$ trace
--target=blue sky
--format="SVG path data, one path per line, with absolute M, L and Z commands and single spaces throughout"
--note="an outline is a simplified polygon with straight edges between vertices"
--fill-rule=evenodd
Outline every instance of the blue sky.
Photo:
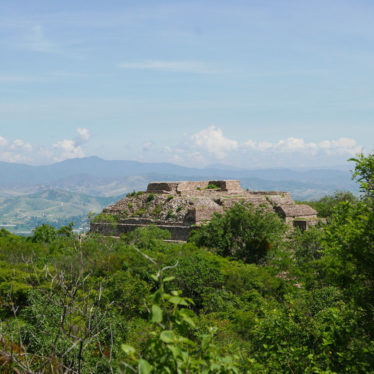
M 373 151 L 374 119 L 374 24 L 372 20 L 374 5 L 373 1 L 301 1 L 219 1 L 122 1 L 73 0 L 58 1 L 2 0 L 0 4 L 0 160 L 33 164 L 45 164 L 69 158 L 95 155 L 108 159 L 132 159 L 144 161 L 162 161 L 191 166 L 223 164 L 246 168 L 280 166 L 286 167 L 325 166 L 344 164 L 349 157 L 362 150 L 368 152 Z

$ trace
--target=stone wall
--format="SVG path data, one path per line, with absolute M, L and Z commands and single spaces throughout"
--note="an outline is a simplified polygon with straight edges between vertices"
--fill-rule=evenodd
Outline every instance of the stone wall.
M 182 181 L 184 182 L 179 182 L 177 189 L 177 191 L 183 194 L 186 194 L 193 193 L 199 190 L 204 190 L 208 185 L 208 181 Z
M 155 182 L 149 183 L 147 188 L 147 192 L 160 193 L 193 193 L 200 190 L 204 190 L 210 185 L 214 185 L 220 188 L 217 190 L 219 191 L 231 193 L 239 193 L 244 191 L 240 186 L 240 181 L 236 180 L 217 180 L 215 181 L 192 181 L 170 182 Z
M 225 192 L 232 193 L 239 193 L 243 192 L 243 190 L 240 186 L 240 181 L 238 180 L 220 180 L 216 181 L 209 181 L 208 184 L 213 184 L 220 188 L 220 190 Z
M 152 182 L 154 183 L 149 183 L 147 188 L 147 192 L 153 192 L 157 193 L 164 192 L 175 193 L 177 192 L 177 188 L 179 184 L 179 182 Z

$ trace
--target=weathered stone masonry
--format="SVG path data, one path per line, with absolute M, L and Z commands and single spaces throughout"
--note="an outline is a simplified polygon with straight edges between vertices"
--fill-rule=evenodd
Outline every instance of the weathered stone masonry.
M 275 211 L 290 224 L 305 229 L 317 220 L 316 211 L 309 206 L 296 204 L 288 192 L 266 191 L 245 191 L 240 186 L 240 181 L 234 180 L 218 180 L 216 181 L 155 182 L 148 185 L 147 191 L 130 195 L 122 199 L 115 204 L 104 209 L 103 213 L 110 214 L 116 218 L 117 224 L 101 222 L 91 223 L 91 231 L 109 235 L 119 236 L 120 234 L 129 232 L 139 227 L 144 227 L 152 224 L 160 228 L 168 230 L 171 234 L 171 240 L 187 240 L 189 234 L 193 227 L 209 221 L 215 212 L 222 213 L 236 203 L 243 202 L 251 203 L 256 206 L 263 205 L 266 209 Z

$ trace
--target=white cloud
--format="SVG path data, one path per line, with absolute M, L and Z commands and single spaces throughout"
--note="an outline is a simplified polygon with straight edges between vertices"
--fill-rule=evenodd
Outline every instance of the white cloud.
M 189 155 L 190 162 L 191 160 L 195 165 L 202 166 L 200 165 L 205 165 L 207 161 L 206 160 L 201 152 L 194 152 Z
M 78 128 L 77 131 L 78 135 L 76 139 L 66 139 L 60 140 L 49 146 L 39 146 L 33 145 L 21 139 L 17 139 L 10 141 L 0 136 L 0 160 L 8 162 L 24 162 L 34 164 L 48 164 L 46 163 L 61 161 L 70 158 L 77 158 L 84 157 L 85 153 L 82 147 L 91 137 L 90 132 L 87 128 Z
M 85 142 L 89 140 L 91 137 L 90 131 L 86 128 L 77 128 L 78 136 L 79 134 L 79 139 L 81 142 Z
M 206 74 L 212 74 L 227 73 L 227 70 L 222 70 L 211 67 L 204 63 L 195 61 L 153 61 L 133 62 L 127 62 L 119 64 L 118 63 L 118 67 L 125 69 L 148 70 L 153 70 L 173 72 L 189 73 Z
M 0 135 L 0 161 L 11 162 L 30 162 L 30 153 L 32 149 L 32 145 L 20 139 L 17 139 L 13 141 L 10 141 Z
M 323 152 L 330 155 L 335 154 L 344 154 L 353 155 L 361 151 L 362 149 L 353 138 L 340 138 L 336 140 L 325 140 L 318 142 L 307 142 L 302 138 L 295 138 L 291 137 L 274 143 L 268 142 L 256 142 L 250 139 L 242 144 L 242 148 L 247 149 L 264 152 L 264 151 L 271 152 L 293 153 L 298 152 L 309 153 L 314 154 Z
M 222 130 L 212 125 L 205 129 L 191 136 L 191 139 L 195 147 L 204 150 L 220 159 L 223 159 L 229 151 L 236 150 L 238 147 L 238 142 L 234 140 L 229 139 L 223 136 Z
M 54 156 L 55 161 L 61 161 L 65 159 L 72 158 L 79 158 L 84 157 L 84 153 L 81 147 L 76 145 L 75 141 L 70 139 L 66 139 L 64 140 L 58 141 L 57 143 L 53 144 L 53 148 L 57 151 L 57 155 Z
M 247 168 L 252 167 L 282 167 L 287 166 L 291 167 L 298 166 L 317 166 L 338 165 L 346 162 L 349 157 L 363 151 L 362 147 L 353 138 L 346 138 L 328 139 L 320 141 L 308 141 L 303 138 L 291 137 L 273 142 L 267 141 L 256 141 L 252 139 L 239 141 L 226 136 L 221 129 L 212 125 L 191 135 L 184 134 L 184 140 L 179 144 L 162 148 L 153 145 L 152 158 L 163 158 L 162 153 L 167 152 L 168 161 L 195 167 L 201 167 L 217 163 Z
M 362 147 L 358 145 L 356 141 L 354 139 L 350 138 L 339 138 L 341 139 L 331 141 L 332 145 L 332 147 L 331 148 L 336 150 L 336 151 L 349 153 L 352 155 L 362 151 Z
M 66 139 L 59 141 L 52 145 L 52 150 L 48 151 L 52 154 L 53 161 L 61 161 L 70 158 L 78 158 L 85 157 L 85 153 L 82 147 L 91 137 L 91 134 L 88 128 L 77 128 L 78 137 L 74 140 L 75 139 Z
M 9 151 L 4 151 L 6 152 L 0 152 L 0 161 L 16 163 L 21 163 L 30 162 L 30 158 L 18 153 L 13 152 Z
M 8 143 L 7 139 L 3 138 L 5 137 L 0 136 L 0 147 L 4 147 L 8 145 Z
M 33 148 L 31 144 L 24 141 L 20 139 L 15 139 L 10 146 L 10 149 L 13 150 L 24 150 L 30 152 L 31 152 Z

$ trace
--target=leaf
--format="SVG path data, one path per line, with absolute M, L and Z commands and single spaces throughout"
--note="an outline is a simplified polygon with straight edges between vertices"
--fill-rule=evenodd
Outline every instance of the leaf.
M 121 348 L 126 354 L 130 354 L 135 353 L 135 348 L 132 347 L 132 346 L 124 344 L 123 345 L 122 343 Z
M 152 305 L 152 317 L 151 321 L 155 323 L 161 323 L 162 321 L 162 317 L 163 313 L 161 308 L 157 305 L 153 304 L 155 305 Z
M 158 282 L 159 278 L 155 275 L 150 275 L 150 276 L 154 281 Z
M 140 374 L 148 374 L 152 372 L 153 368 L 153 366 L 147 361 L 143 359 L 140 359 L 139 362 L 139 368 Z
M 202 339 L 201 346 L 202 346 L 202 350 L 204 351 L 209 347 L 211 340 L 211 335 L 204 335 Z
M 175 277 L 173 276 L 169 276 L 171 277 L 167 277 L 163 279 L 163 282 L 169 282 L 175 279 Z
M 160 340 L 161 340 L 166 343 L 171 343 L 175 341 L 175 336 L 174 332 L 170 330 L 165 330 L 167 331 L 163 331 L 160 335 Z
M 196 326 L 193 320 L 188 314 L 187 310 L 186 309 L 182 309 L 180 312 L 180 314 L 183 320 L 188 324 L 193 327 L 195 327 Z
M 179 347 L 174 345 L 168 345 L 167 348 L 172 352 L 174 359 L 178 359 L 176 358 L 181 355 L 181 351 Z
M 184 298 L 176 296 L 171 296 L 173 297 L 170 297 L 168 301 L 172 303 L 173 304 L 177 305 L 181 305 L 188 306 L 188 304 Z

